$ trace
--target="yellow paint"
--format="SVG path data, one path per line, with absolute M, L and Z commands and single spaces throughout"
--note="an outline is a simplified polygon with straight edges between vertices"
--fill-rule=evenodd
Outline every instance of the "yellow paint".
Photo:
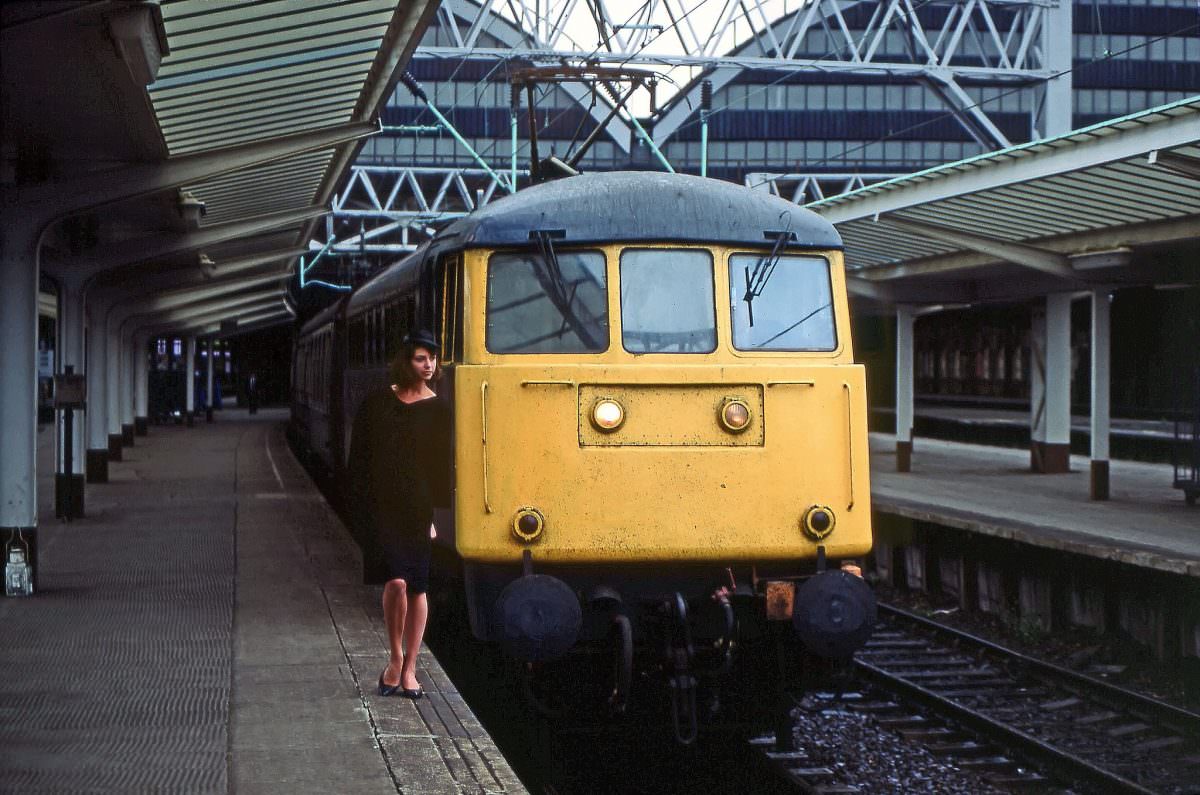
M 621 347 L 618 258 L 620 246 L 604 247 L 608 260 L 610 350 L 593 354 L 493 355 L 483 345 L 487 251 L 467 251 L 464 257 L 465 358 L 456 369 L 456 518 L 458 550 L 466 560 L 516 563 L 524 546 L 512 533 L 513 516 L 520 508 L 534 508 L 545 517 L 545 533 L 534 546 L 536 558 L 547 562 L 602 563 L 796 560 L 815 557 L 816 543 L 802 531 L 802 516 L 814 505 L 831 505 L 837 514 L 837 526 L 822 542 L 831 558 L 863 556 L 871 547 L 871 536 L 864 368 L 853 363 L 841 252 L 829 252 L 839 348 L 832 353 L 739 352 L 732 348 L 728 307 L 727 256 L 747 250 L 713 247 L 718 345 L 712 354 L 630 354 Z M 587 416 L 601 396 L 617 398 L 626 410 L 626 422 L 613 433 L 600 433 Z M 718 411 L 730 396 L 744 400 L 753 414 L 750 426 L 740 434 L 721 427 Z

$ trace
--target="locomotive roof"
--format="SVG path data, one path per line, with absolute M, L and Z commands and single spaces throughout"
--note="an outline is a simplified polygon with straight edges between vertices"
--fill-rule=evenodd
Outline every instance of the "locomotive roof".
M 842 242 L 833 225 L 815 213 L 772 194 L 721 181 L 688 175 L 656 172 L 602 172 L 569 177 L 531 187 L 495 201 L 446 227 L 434 240 L 435 247 L 498 247 L 529 244 L 531 231 L 565 230 L 561 244 L 606 242 L 615 240 L 636 242 L 671 241 L 763 246 L 771 244 L 778 232 L 791 232 L 791 246 L 823 249 L 842 248 Z

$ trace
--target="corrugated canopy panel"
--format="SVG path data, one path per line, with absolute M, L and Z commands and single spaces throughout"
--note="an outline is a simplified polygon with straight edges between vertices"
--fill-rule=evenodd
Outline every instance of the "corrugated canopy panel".
M 806 205 L 835 223 L 844 240 L 848 269 L 864 272 L 970 250 L 887 223 L 889 218 L 918 222 L 947 230 L 1029 245 L 1055 237 L 1200 215 L 1200 180 L 1151 160 L 1151 152 L 1181 155 L 1200 166 L 1200 97 L 1195 97 L 1048 139 L 1021 145 L 894 179 Z
M 227 147 L 353 121 L 354 113 L 398 5 L 397 0 L 277 0 L 270 2 L 213 2 L 209 0 L 181 0 L 160 5 L 170 49 L 149 92 L 170 156 Z M 205 225 L 266 213 L 305 207 L 320 201 L 319 192 L 336 161 L 332 147 L 219 177 L 187 188 L 208 206 Z

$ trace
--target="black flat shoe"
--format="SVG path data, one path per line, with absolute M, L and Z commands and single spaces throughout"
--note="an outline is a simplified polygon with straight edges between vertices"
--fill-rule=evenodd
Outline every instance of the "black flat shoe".
M 404 690 L 399 683 L 395 685 L 386 685 L 383 681 L 383 673 L 381 672 L 378 682 L 378 692 L 380 696 L 388 697 L 397 695 L 403 693 L 407 698 L 410 691 Z
M 424 696 L 423 689 L 419 687 L 415 689 L 400 689 L 400 696 L 414 700 L 418 700 Z

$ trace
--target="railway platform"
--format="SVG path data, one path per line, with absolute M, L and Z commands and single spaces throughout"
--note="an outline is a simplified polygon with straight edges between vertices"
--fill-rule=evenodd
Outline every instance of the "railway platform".
M 1116 460 L 1112 462 L 1112 494 L 1107 502 L 1088 499 L 1088 458 L 1072 455 L 1070 471 L 1053 475 L 1030 472 L 1028 451 L 925 438 L 915 440 L 911 473 L 896 472 L 893 436 L 873 433 L 871 437 L 873 510 L 979 534 L 1200 579 L 1200 510 L 1186 505 L 1179 491 L 1173 488 L 1171 465 Z
M 41 586 L 36 597 L 0 601 L 0 791 L 319 793 L 505 793 L 526 791 L 428 648 L 422 648 L 418 676 L 428 697 L 417 701 L 377 697 L 374 683 L 387 655 L 376 589 L 359 584 L 357 552 L 348 534 L 289 451 L 284 439 L 283 412 L 266 410 L 251 418 L 243 411 L 224 411 L 213 425 L 156 427 L 112 465 L 108 484 L 88 488 L 86 518 L 64 524 L 53 519 L 53 427 L 44 427 L 38 437 Z

